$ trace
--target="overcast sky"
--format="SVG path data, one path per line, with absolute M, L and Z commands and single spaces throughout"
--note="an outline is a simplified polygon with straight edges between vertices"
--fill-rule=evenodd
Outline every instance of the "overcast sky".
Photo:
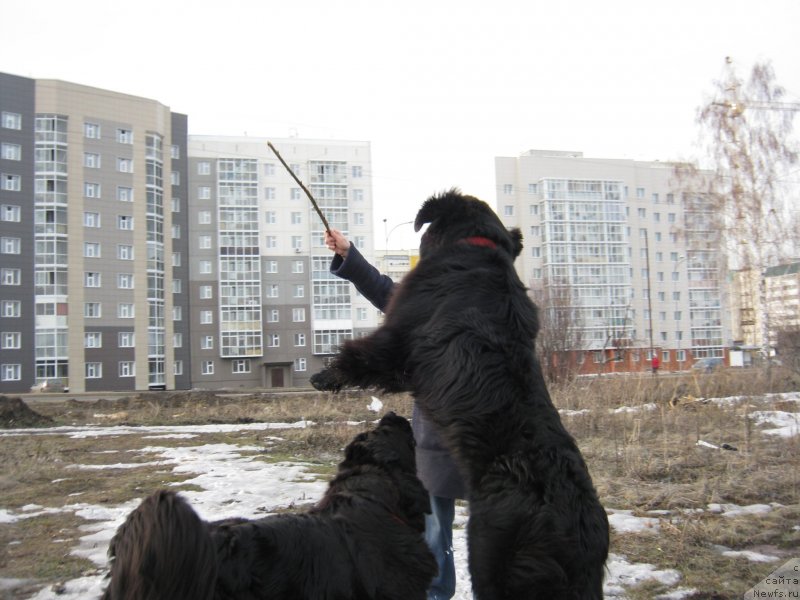
M 671 160 L 696 156 L 696 108 L 713 93 L 713 81 L 722 78 L 725 56 L 732 56 L 744 77 L 754 61 L 771 60 L 779 82 L 794 100 L 800 99 L 800 3 L 796 0 L 676 0 L 668 3 L 639 0 L 480 0 L 310 0 L 212 1 L 4 0 L 0 17 L 1 71 L 33 78 L 54 78 L 150 98 L 189 116 L 189 134 L 357 140 L 371 141 L 377 248 L 384 245 L 385 231 L 413 218 L 420 203 L 432 193 L 454 186 L 495 204 L 494 156 L 515 156 L 531 148 L 582 151 L 590 157 Z M 417 245 L 411 225 L 397 226 L 390 238 L 390 247 Z

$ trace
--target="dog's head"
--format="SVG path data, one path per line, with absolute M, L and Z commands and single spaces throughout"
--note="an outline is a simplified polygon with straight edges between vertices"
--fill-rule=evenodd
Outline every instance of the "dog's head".
M 389 412 L 381 419 L 376 427 L 370 431 L 358 434 L 345 449 L 345 459 L 340 465 L 340 469 L 366 465 L 377 465 L 387 469 L 398 469 L 403 472 L 410 473 L 416 473 L 416 466 L 414 450 L 415 444 L 411 427 L 407 419 L 397 415 L 393 412 Z
M 522 234 L 518 228 L 506 229 L 494 211 L 484 202 L 474 197 L 461 194 L 458 189 L 453 188 L 447 192 L 430 197 L 419 210 L 414 223 L 415 231 L 419 231 L 426 223 L 430 224 L 422 238 L 420 248 L 420 254 L 423 258 L 430 252 L 436 248 L 466 241 L 483 245 L 493 245 L 506 251 L 514 260 L 522 251 Z

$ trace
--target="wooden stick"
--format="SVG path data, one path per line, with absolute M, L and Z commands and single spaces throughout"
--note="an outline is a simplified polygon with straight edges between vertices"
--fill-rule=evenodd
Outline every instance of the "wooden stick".
M 276 148 L 268 141 L 267 143 L 269 147 L 273 152 L 292 177 L 298 184 L 305 193 L 311 202 L 317 214 L 318 214 L 324 225 L 326 232 L 330 233 L 330 227 L 328 222 L 311 193 L 284 160 Z

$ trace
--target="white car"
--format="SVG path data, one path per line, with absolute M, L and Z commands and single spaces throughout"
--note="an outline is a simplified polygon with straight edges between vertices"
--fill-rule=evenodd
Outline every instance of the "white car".
M 63 380 L 55 378 L 53 379 L 46 379 L 32 386 L 30 391 L 33 393 L 48 393 L 52 392 L 54 393 L 67 392 L 68 388 L 65 385 Z

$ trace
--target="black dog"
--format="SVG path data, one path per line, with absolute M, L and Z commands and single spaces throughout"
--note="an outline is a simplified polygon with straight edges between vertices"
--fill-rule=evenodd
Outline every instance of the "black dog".
M 468 524 L 469 562 L 474 591 L 480 600 L 511 599 L 600 599 L 609 542 L 608 522 L 579 449 L 552 405 L 533 347 L 538 328 L 537 312 L 512 264 L 523 248 L 520 230 L 507 230 L 487 204 L 454 190 L 427 200 L 416 215 L 415 230 L 431 223 L 422 238 L 419 263 L 401 282 L 386 312 L 384 325 L 368 337 L 346 342 L 329 367 L 311 378 L 317 388 L 337 390 L 343 386 L 379 387 L 387 391 L 411 390 L 420 408 L 440 430 L 463 471 L 470 490 L 470 516 Z
M 345 449 L 345 457 L 322 499 L 308 513 L 276 515 L 253 521 L 234 519 L 209 523 L 202 521 L 183 498 L 170 491 L 159 491 L 144 500 L 118 529 L 108 549 L 111 560 L 110 582 L 103 600 L 313 600 L 424 599 L 437 567 L 423 537 L 425 512 L 430 512 L 428 494 L 416 476 L 413 435 L 408 421 L 390 412 L 371 432 L 359 434 Z

